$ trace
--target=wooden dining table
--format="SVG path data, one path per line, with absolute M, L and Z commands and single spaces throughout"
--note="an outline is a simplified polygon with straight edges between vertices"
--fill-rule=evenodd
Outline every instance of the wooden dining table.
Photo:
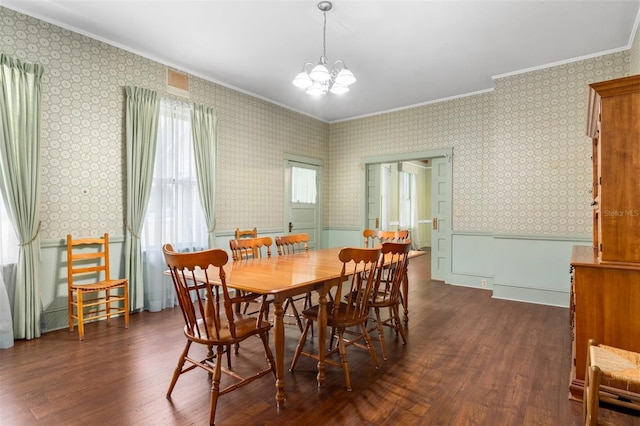
M 285 388 L 285 371 L 284 362 L 285 342 L 284 311 L 283 307 L 287 298 L 313 291 L 317 291 L 319 302 L 318 327 L 318 351 L 319 355 L 317 381 L 319 387 L 323 387 L 325 379 L 325 368 L 324 355 L 326 351 L 327 297 L 331 288 L 337 285 L 341 275 L 342 263 L 338 257 L 341 247 L 300 252 L 288 255 L 235 261 L 225 267 L 226 283 L 229 288 L 270 296 L 274 307 L 274 336 L 276 371 L 276 402 L 278 408 L 284 407 L 286 397 Z M 213 273 L 209 275 L 212 284 L 220 285 L 218 274 Z M 405 312 L 408 312 L 406 291 L 404 296 Z M 420 252 L 411 252 L 410 257 L 420 254 Z M 408 285 L 406 281 L 405 292 Z

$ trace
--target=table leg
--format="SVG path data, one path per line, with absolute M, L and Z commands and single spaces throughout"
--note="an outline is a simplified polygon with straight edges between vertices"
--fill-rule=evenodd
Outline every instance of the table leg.
M 318 328 L 318 362 L 317 367 L 318 371 L 317 378 L 318 387 L 324 387 L 325 375 L 325 361 L 324 361 L 326 350 L 327 315 L 327 292 L 325 288 L 317 289 L 319 296 Z
M 276 371 L 276 398 L 277 408 L 283 408 L 286 397 L 285 390 L 284 370 L 284 325 L 283 318 L 284 310 L 282 301 L 274 300 L 274 313 L 275 319 L 274 336 Z

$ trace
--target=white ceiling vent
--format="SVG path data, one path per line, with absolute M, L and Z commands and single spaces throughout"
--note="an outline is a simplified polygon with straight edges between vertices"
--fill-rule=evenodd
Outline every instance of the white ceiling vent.
M 189 75 L 172 69 L 167 68 L 167 87 L 166 89 L 168 93 L 190 98 L 189 88 L 190 90 L 190 84 Z

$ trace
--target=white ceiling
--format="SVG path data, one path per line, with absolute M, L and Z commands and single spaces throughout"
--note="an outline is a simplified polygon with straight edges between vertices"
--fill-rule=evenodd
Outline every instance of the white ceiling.
M 493 77 L 628 49 L 636 27 L 640 0 L 565 0 L 377 1 L 335 0 L 327 16 L 327 55 L 329 63 L 342 58 L 358 79 L 348 94 L 313 98 L 290 83 L 305 62 L 317 62 L 322 52 L 322 15 L 315 0 L 198 1 L 140 0 L 126 1 L 80 0 L 0 0 L 0 5 L 100 40 L 197 76 L 216 82 L 328 122 L 344 120 L 492 89 Z

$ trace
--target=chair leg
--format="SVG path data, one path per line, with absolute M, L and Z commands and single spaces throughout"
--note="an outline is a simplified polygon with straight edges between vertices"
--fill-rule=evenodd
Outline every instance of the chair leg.
M 292 363 L 289 370 L 291 372 L 293 372 L 296 364 L 301 353 L 302 353 L 302 349 L 306 340 L 309 329 L 312 324 L 312 320 L 307 319 L 305 328 L 300 338 L 293 357 Z
M 276 378 L 276 366 L 273 354 L 269 345 L 269 332 L 260 335 L 261 340 L 262 340 L 265 351 L 265 355 L 267 362 L 271 369 L 274 378 Z
M 305 310 L 313 306 L 312 301 L 312 294 L 311 292 L 307 292 L 305 296 L 303 310 Z M 314 336 L 314 329 L 312 326 L 311 331 L 311 335 L 313 339 Z
M 388 358 L 386 350 L 386 345 L 384 335 L 383 325 L 380 314 L 379 307 L 374 308 L 376 318 L 378 337 L 378 339 L 380 342 L 381 349 L 383 360 L 387 360 Z
M 71 333 L 74 329 L 73 308 L 73 302 L 74 292 L 70 290 L 68 292 L 68 314 L 69 330 Z
M 350 377 L 348 364 L 346 352 L 346 345 L 345 347 L 343 332 L 344 334 L 344 329 L 337 329 L 337 342 L 340 356 L 344 374 L 347 391 L 351 391 L 352 390 L 350 381 Z
M 124 294 L 124 300 L 125 322 L 125 328 L 129 329 L 129 316 L 130 312 L 128 288 L 128 283 L 124 283 L 126 284 L 123 286 Z
M 79 340 L 83 340 L 84 336 L 84 325 L 83 310 L 84 312 L 83 303 L 83 291 L 77 291 L 76 299 L 77 305 L 76 304 L 77 318 L 78 326 Z
M 214 354 L 213 351 L 213 345 L 208 345 L 207 348 L 207 354 L 206 361 L 213 363 Z M 213 376 L 213 373 L 209 372 L 208 375 L 209 380 L 211 380 Z M 216 363 L 222 359 L 220 358 L 216 358 Z
M 221 372 L 221 365 L 220 361 L 225 348 L 220 344 L 217 348 L 217 355 L 216 353 L 217 361 L 215 364 L 215 370 L 212 382 L 211 392 L 210 411 L 210 425 L 215 425 L 215 416 L 217 404 L 217 400 L 219 395 L 220 390 Z
M 588 381 L 588 387 L 585 382 L 585 391 L 583 404 L 586 404 L 586 408 L 585 425 L 590 426 L 595 426 L 598 422 L 599 400 L 600 372 L 600 368 L 596 366 L 590 366 L 588 369 L 588 378 L 584 379 Z
M 364 323 L 363 322 L 360 326 L 363 333 L 364 339 L 365 340 L 367 349 L 368 349 L 373 361 L 376 368 L 377 369 L 379 369 L 379 364 L 375 350 L 373 346 L 371 337 L 368 332 Z
M 399 304 L 397 304 L 393 306 L 393 316 L 396 330 L 398 331 L 401 336 L 402 339 L 402 343 L 406 345 L 407 341 L 406 334 L 403 323 L 401 321 L 399 311 Z
M 187 341 L 186 345 L 181 354 L 178 363 L 177 367 L 175 368 L 173 376 L 169 387 L 166 396 L 168 398 L 170 398 L 171 394 L 178 379 L 182 372 L 182 369 L 185 363 L 186 357 L 188 353 L 191 343 L 191 341 Z
M 286 302 L 284 309 L 284 313 L 289 305 L 290 306 L 293 312 L 293 314 L 296 320 L 296 322 L 301 333 L 303 332 L 303 327 L 301 319 L 298 311 L 296 307 L 292 298 L 288 298 Z
M 107 289 L 106 291 L 105 289 L 105 307 L 106 321 L 108 325 L 110 323 L 111 315 L 111 289 Z

